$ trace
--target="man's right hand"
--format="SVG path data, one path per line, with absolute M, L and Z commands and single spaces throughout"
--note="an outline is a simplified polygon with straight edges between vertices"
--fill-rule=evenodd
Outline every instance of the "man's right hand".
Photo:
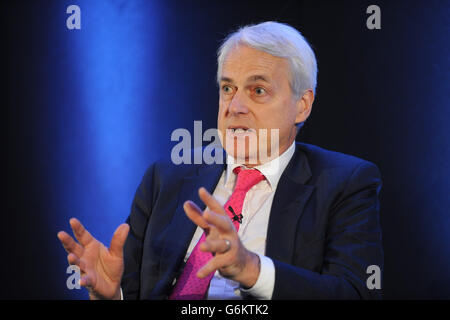
M 68 254 L 68 261 L 70 265 L 77 265 L 81 272 L 80 285 L 86 287 L 89 292 L 90 299 L 120 299 L 120 288 L 121 278 L 124 270 L 123 253 L 123 247 L 129 231 L 129 225 L 124 223 L 117 228 L 111 241 L 109 249 L 91 235 L 76 218 L 72 218 L 69 222 L 78 243 L 68 234 L 61 230 L 57 235 Z

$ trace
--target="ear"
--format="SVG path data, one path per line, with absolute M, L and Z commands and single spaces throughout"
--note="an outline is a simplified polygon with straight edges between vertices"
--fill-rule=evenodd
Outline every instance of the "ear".
M 313 89 L 307 89 L 300 98 L 296 101 L 297 113 L 295 121 L 296 124 L 306 121 L 310 114 L 312 109 L 312 105 L 314 100 L 314 94 L 312 90 Z

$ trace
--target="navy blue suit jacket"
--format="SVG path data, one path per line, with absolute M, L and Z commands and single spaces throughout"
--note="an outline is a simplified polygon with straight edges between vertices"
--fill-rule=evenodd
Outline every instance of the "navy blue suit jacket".
M 302 143 L 296 143 L 295 153 L 282 175 L 276 190 L 270 214 L 265 255 L 273 260 L 275 267 L 275 284 L 272 299 L 327 299 L 380 298 L 381 290 L 367 288 L 366 281 L 369 276 L 365 271 L 369 265 L 383 266 L 383 255 L 379 213 L 378 195 L 381 187 L 380 173 L 375 165 L 365 160 Z M 131 228 L 124 248 L 125 268 L 121 285 L 125 299 L 166 299 L 171 292 L 172 284 L 183 268 L 183 260 L 196 227 L 186 216 L 182 207 L 185 200 L 194 200 L 203 210 L 205 206 L 198 197 L 198 189 L 203 186 L 212 193 L 226 165 L 175 165 L 168 161 L 159 161 L 150 166 L 137 190 L 127 222 Z

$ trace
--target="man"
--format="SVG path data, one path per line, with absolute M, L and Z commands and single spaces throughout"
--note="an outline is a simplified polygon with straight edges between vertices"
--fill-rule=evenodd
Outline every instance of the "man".
M 369 266 L 383 267 L 378 195 L 381 185 L 380 175 L 376 166 L 358 158 L 295 142 L 297 131 L 310 114 L 315 94 L 317 68 L 314 53 L 300 32 L 287 25 L 272 21 L 242 28 L 228 37 L 220 48 L 218 58 L 218 79 L 220 90 L 218 120 L 219 136 L 227 156 L 227 164 L 175 165 L 168 161 L 158 161 L 148 169 L 137 191 L 127 223 L 118 227 L 108 249 L 89 234 L 77 219 L 71 219 L 70 223 L 79 244 L 64 231 L 57 234 L 68 253 L 68 263 L 78 265 L 83 273 L 80 284 L 88 288 L 91 298 L 124 299 L 236 299 L 245 298 L 268 299 L 335 299 L 380 298 L 381 290 L 368 288 L 366 271 Z M 276 131 L 278 139 L 268 138 L 264 130 Z

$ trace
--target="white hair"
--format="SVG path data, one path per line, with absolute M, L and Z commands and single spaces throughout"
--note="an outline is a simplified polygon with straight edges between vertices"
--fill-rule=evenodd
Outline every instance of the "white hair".
M 312 89 L 315 94 L 317 78 L 317 64 L 314 52 L 306 40 L 299 31 L 289 25 L 277 22 L 269 21 L 258 24 L 245 26 L 238 29 L 239 30 L 227 36 L 218 50 L 218 60 L 217 81 L 220 82 L 223 63 L 230 50 L 241 44 L 249 46 L 277 57 L 286 58 L 290 65 L 290 86 L 295 98 L 301 97 L 306 89 Z

